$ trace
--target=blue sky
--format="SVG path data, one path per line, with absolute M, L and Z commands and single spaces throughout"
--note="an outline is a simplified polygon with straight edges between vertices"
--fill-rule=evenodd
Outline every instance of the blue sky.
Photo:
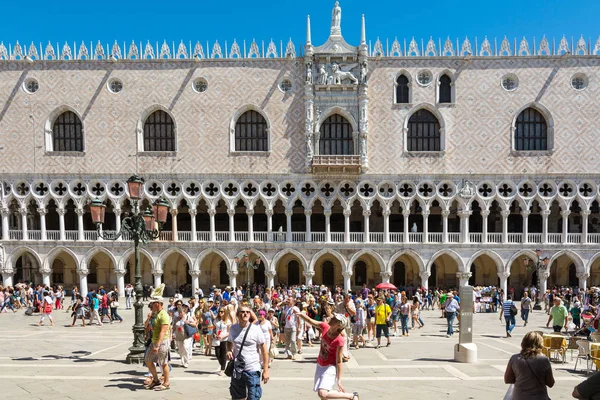
M 228 1 L 140 0 L 30 0 L 25 3 L 7 0 L 3 5 L 3 18 L 0 24 L 0 40 L 7 45 L 19 40 L 21 44 L 56 42 L 96 42 L 100 40 L 104 43 L 142 41 L 177 43 L 183 38 L 184 43 L 217 40 L 221 43 L 256 39 L 268 41 L 272 38 L 278 43 L 292 38 L 297 46 L 305 41 L 305 17 L 310 13 L 312 22 L 313 44 L 318 45 L 325 41 L 328 35 L 333 0 Z M 467 35 L 472 41 L 478 36 L 480 44 L 484 37 L 502 39 L 506 34 L 511 40 L 525 36 L 531 41 L 535 36 L 538 42 L 544 34 L 549 38 L 556 37 L 558 41 L 563 34 L 576 40 L 582 34 L 594 44 L 600 33 L 598 18 L 600 11 L 600 0 L 478 0 L 417 2 L 384 0 L 370 1 L 342 0 L 342 32 L 349 44 L 358 44 L 360 32 L 360 16 L 364 13 L 367 19 L 367 39 L 374 43 L 377 38 L 393 40 L 396 36 L 401 41 L 415 37 L 417 41 L 442 38 L 462 39 Z

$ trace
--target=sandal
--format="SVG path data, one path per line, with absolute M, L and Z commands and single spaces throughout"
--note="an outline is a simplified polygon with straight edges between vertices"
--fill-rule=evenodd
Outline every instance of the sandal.
M 148 376 L 150 377 L 146 377 L 146 378 L 143 382 L 144 386 L 150 385 L 152 382 L 152 376 Z
M 163 391 L 168 390 L 170 389 L 170 385 L 160 384 L 154 388 L 154 391 Z
M 358 392 L 353 392 L 353 400 L 360 400 Z
M 162 385 L 160 381 L 158 380 L 154 381 L 153 380 L 150 384 L 146 385 L 145 386 L 146 390 L 151 390 L 160 385 Z

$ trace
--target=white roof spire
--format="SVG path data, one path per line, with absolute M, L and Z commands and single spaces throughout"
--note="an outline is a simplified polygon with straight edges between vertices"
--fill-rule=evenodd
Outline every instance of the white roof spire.
M 310 19 L 310 15 L 307 16 L 306 36 L 306 43 L 307 45 L 311 45 L 311 32 Z
M 360 44 L 366 44 L 366 30 L 365 17 L 363 13 L 362 15 L 362 20 L 361 35 Z

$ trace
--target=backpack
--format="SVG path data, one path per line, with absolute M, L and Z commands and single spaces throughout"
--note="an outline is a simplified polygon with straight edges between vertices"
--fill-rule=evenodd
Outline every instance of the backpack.
M 514 302 L 511 301 L 510 310 L 510 315 L 512 316 L 516 316 L 518 314 L 518 310 L 514 303 Z

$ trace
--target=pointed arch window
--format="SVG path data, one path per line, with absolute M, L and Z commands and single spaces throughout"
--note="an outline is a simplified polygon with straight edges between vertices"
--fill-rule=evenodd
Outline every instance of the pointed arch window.
M 174 121 L 168 113 L 162 110 L 157 110 L 150 114 L 144 123 L 143 132 L 144 151 L 154 152 L 159 151 L 176 151 L 176 142 Z
M 80 119 L 73 111 L 65 111 L 57 117 L 52 126 L 52 139 L 53 151 L 73 152 L 82 152 L 84 147 L 83 144 L 83 127 Z
M 403 74 L 397 77 L 396 84 L 396 103 L 400 104 L 404 104 L 409 103 L 410 94 L 409 81 L 407 77 Z
M 443 74 L 439 79 L 439 88 L 438 99 L 439 103 L 452 103 L 452 80 L 447 74 Z
M 320 128 L 319 151 L 319 155 L 354 155 L 353 131 L 352 127 L 346 118 L 338 114 L 334 114 L 327 118 L 322 124 Z
M 515 127 L 514 140 L 515 150 L 520 151 L 544 151 L 548 149 L 548 128 L 546 120 L 542 114 L 531 106 L 520 113 L 516 120 Z
M 436 116 L 431 112 L 425 109 L 419 109 L 410 118 L 408 122 L 407 143 L 407 151 L 426 151 L 428 152 L 441 150 L 441 141 L 440 124 Z
M 266 119 L 258 112 L 254 110 L 249 110 L 241 115 L 236 122 L 235 127 L 235 151 L 253 151 L 264 152 L 268 151 L 268 127 Z

